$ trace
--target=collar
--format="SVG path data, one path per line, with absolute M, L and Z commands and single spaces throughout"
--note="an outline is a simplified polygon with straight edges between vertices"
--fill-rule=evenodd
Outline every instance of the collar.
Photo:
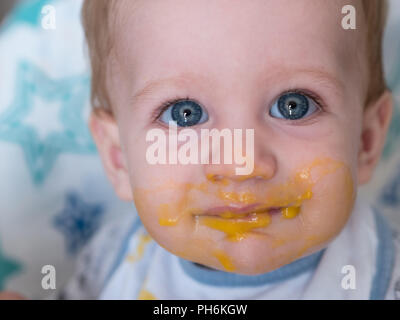
M 246 286 L 258 286 L 280 282 L 296 276 L 308 271 L 314 270 L 317 266 L 325 251 L 325 248 L 308 256 L 304 257 L 270 272 L 258 275 L 243 275 L 217 270 L 205 268 L 185 259 L 178 257 L 179 262 L 185 273 L 190 277 L 200 282 L 208 285 L 233 287 Z

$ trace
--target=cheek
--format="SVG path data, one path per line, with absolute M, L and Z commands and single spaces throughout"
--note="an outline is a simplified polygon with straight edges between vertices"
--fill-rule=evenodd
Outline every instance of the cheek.
M 311 201 L 305 202 L 295 228 L 288 232 L 289 236 L 284 236 L 284 243 L 293 245 L 281 248 L 283 253 L 292 260 L 300 257 L 308 253 L 314 252 L 324 247 L 340 233 L 351 215 L 356 197 L 354 181 L 354 176 L 349 166 L 341 163 L 338 168 L 331 173 L 324 176 L 322 166 L 322 177 L 320 170 L 314 173 L 317 178 L 313 187 L 313 197 Z
M 191 209 L 190 205 L 192 198 L 188 192 L 191 188 L 191 184 L 178 183 L 166 177 L 162 183 L 144 187 L 135 187 L 133 193 L 135 205 L 142 222 L 151 236 L 163 247 L 176 254 L 175 249 L 179 247 L 192 236 L 189 231 L 193 229 L 194 222 L 191 215 Z
M 133 193 L 134 203 L 137 210 L 139 216 L 142 222 L 146 229 L 154 240 L 155 240 L 160 244 L 171 241 L 170 236 L 168 236 L 168 232 L 166 232 L 165 227 L 161 227 L 159 221 L 159 215 L 160 211 L 168 210 L 169 208 L 163 209 L 166 203 L 164 203 L 162 198 L 158 196 L 160 190 L 154 189 L 146 189 L 135 187 Z
M 249 270 L 250 261 L 252 272 L 257 273 L 265 272 L 291 262 L 303 256 L 323 248 L 338 235 L 345 225 L 349 218 L 353 209 L 356 194 L 355 193 L 354 176 L 349 166 L 339 162 L 332 162 L 328 162 L 311 170 L 313 182 L 302 184 L 299 189 L 311 187 L 313 196 L 309 201 L 305 201 L 302 205 L 301 211 L 297 218 L 287 222 L 277 228 L 270 227 L 269 232 L 271 239 L 266 247 L 266 241 L 255 242 L 254 246 L 248 246 L 243 249 L 241 255 L 236 255 L 238 247 L 231 251 L 239 268 L 243 270 Z M 245 262 L 239 267 L 241 257 L 246 257 Z M 260 252 L 264 253 L 260 257 Z
M 343 164 L 335 172 L 317 180 L 313 188 L 313 192 L 314 196 L 312 201 L 305 203 L 304 208 L 303 220 L 307 234 L 311 234 L 320 241 L 325 241 L 333 237 L 339 233 L 347 221 L 352 211 L 356 195 L 353 175 L 351 170 L 348 166 Z
M 302 203 L 301 210 L 296 219 L 288 220 L 275 228 L 272 223 L 268 230 L 272 240 L 267 248 L 260 242 L 255 246 L 254 257 L 259 257 L 252 261 L 258 272 L 265 271 L 268 265 L 280 266 L 297 259 L 304 255 L 314 252 L 325 247 L 327 243 L 340 233 L 351 215 L 355 201 L 356 194 L 354 174 L 352 167 L 342 162 L 332 160 L 328 158 L 315 159 L 311 164 L 298 172 L 291 181 L 294 188 L 301 191 L 312 190 L 312 198 Z M 260 258 L 259 252 L 265 252 L 265 259 Z M 247 254 L 249 261 L 252 255 Z M 243 254 L 249 253 L 248 248 Z
M 335 127 L 329 127 L 330 134 L 324 137 L 323 141 L 316 139 L 308 144 L 308 150 L 309 154 L 323 154 L 323 157 L 317 157 L 310 166 L 312 173 L 312 188 L 313 196 L 312 200 L 304 203 L 303 210 L 301 227 L 309 237 L 305 241 L 310 244 L 326 241 L 338 234 L 346 223 L 352 211 L 354 205 L 356 194 L 356 181 L 358 180 L 357 163 L 360 130 L 359 121 L 356 119 L 351 127 L 352 120 L 344 120 Z M 340 158 L 341 161 L 331 160 Z

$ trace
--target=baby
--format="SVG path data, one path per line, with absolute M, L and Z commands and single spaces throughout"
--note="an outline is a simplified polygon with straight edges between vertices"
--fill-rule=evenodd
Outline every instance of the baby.
M 97 235 L 82 254 L 75 277 L 62 291 L 59 298 L 72 299 L 393 299 L 395 283 L 400 276 L 400 247 L 382 216 L 357 198 L 357 187 L 369 181 L 380 157 L 391 118 L 392 101 L 383 76 L 381 46 L 385 17 L 385 0 L 346 1 L 298 0 L 188 0 L 86 0 L 83 9 L 83 23 L 88 44 L 92 69 L 92 110 L 90 127 L 107 174 L 117 194 L 122 200 L 134 203 L 138 212 L 108 226 Z M 213 131 L 221 133 L 223 148 L 213 143 L 203 146 L 205 133 Z M 228 159 L 235 153 L 235 161 L 246 152 L 240 164 Z M 225 159 L 219 163 L 211 160 L 215 153 Z M 353 18 L 354 28 L 346 28 L 346 21 Z M 201 157 L 199 161 L 194 150 L 201 148 Z M 246 165 L 250 170 L 237 171 Z M 252 134 L 238 135 L 245 130 Z

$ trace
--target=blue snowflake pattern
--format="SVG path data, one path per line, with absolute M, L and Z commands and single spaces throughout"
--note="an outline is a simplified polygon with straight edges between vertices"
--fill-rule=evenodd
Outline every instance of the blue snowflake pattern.
M 75 254 L 85 245 L 98 229 L 101 223 L 104 212 L 104 206 L 100 204 L 89 204 L 83 201 L 77 193 L 69 193 L 66 197 L 66 202 L 65 207 L 62 211 L 58 213 L 54 219 L 54 226 L 64 234 L 66 243 L 67 252 L 72 255 Z

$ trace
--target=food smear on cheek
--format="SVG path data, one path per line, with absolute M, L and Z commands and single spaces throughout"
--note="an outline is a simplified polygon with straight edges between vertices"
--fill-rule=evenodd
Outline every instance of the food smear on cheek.
M 139 213 L 155 209 L 150 207 L 154 200 L 158 200 L 158 197 L 163 198 L 164 192 L 169 199 L 169 203 L 162 203 L 156 207 L 159 226 L 171 227 L 175 226 L 179 223 L 180 219 L 186 217 L 194 212 L 195 208 L 190 208 L 191 199 L 188 194 L 190 190 L 196 189 L 203 192 L 207 191 L 205 183 L 203 183 L 196 185 L 189 183 L 182 184 L 184 183 L 169 182 L 162 185 L 147 189 L 136 187 L 133 194 L 134 196 L 134 201 Z M 175 194 L 181 194 L 180 200 L 176 201 L 170 200 L 171 191 Z
M 177 224 L 178 222 L 178 216 L 173 216 L 171 213 L 169 204 L 161 204 L 158 209 L 158 213 L 159 221 L 160 226 L 173 226 Z

